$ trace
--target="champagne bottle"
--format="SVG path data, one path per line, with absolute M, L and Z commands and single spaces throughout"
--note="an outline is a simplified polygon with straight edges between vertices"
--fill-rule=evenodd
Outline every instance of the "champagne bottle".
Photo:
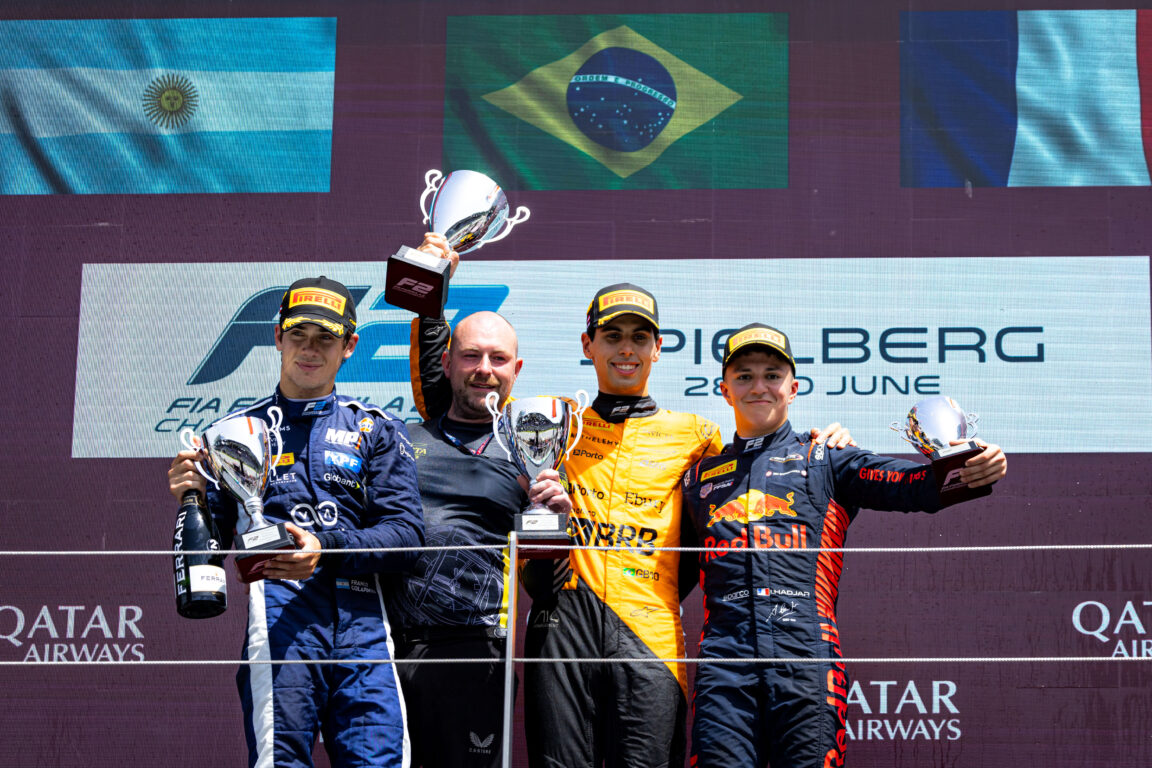
M 223 564 L 226 554 L 183 554 L 192 551 L 213 550 L 219 552 L 219 535 L 208 512 L 203 494 L 193 489 L 184 493 L 177 517 L 173 539 L 176 600 L 177 613 L 186 618 L 210 618 L 221 614 L 226 608 L 226 576 Z

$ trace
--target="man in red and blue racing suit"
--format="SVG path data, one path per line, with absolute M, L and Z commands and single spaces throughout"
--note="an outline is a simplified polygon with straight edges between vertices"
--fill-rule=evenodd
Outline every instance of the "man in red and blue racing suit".
M 402 695 L 393 663 L 393 644 L 378 573 L 408 570 L 418 551 L 345 553 L 344 549 L 423 547 L 424 531 L 413 449 L 402 421 L 384 411 L 335 393 L 335 375 L 356 346 L 355 311 L 350 292 L 341 284 L 323 277 L 296 281 L 285 294 L 275 335 L 281 358 L 280 383 L 273 395 L 234 415 L 265 417 L 273 404 L 283 411 L 283 450 L 277 471 L 264 492 L 264 513 L 270 523 L 286 523 L 299 551 L 274 556 L 263 571 L 265 578 L 250 584 L 243 659 L 254 663 L 242 666 L 237 675 L 251 766 L 311 766 L 316 735 L 321 731 L 332 766 L 408 768 L 410 749 Z M 230 548 L 239 510 L 236 500 L 225 492 L 207 488 L 207 503 L 221 534 L 223 548 Z M 168 470 L 170 490 L 178 500 L 187 489 L 205 492 L 205 482 L 195 470 L 196 452 L 182 451 Z M 281 660 L 326 662 L 313 664 L 270 664 Z
M 692 520 L 702 551 L 699 559 L 706 611 L 700 658 L 816 658 L 819 662 L 764 664 L 701 663 L 694 684 L 691 765 L 703 768 L 735 766 L 783 768 L 833 767 L 845 765 L 847 695 L 850 683 L 841 659 L 835 608 L 843 554 L 825 550 L 843 547 L 848 526 L 860 508 L 933 512 L 941 507 L 931 466 L 877 455 L 853 446 L 834 452 L 793 431 L 786 417 L 798 390 L 794 361 L 786 335 L 772 328 L 754 323 L 731 335 L 725 347 L 722 393 L 734 410 L 737 435 L 720 455 L 703 459 L 684 477 L 684 514 Z M 1006 460 L 998 446 L 984 445 L 985 450 L 969 460 L 960 477 L 971 486 L 987 485 L 1005 476 Z

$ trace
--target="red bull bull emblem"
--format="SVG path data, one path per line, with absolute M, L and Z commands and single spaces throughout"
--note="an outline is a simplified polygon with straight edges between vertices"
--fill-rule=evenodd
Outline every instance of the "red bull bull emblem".
M 721 521 L 745 524 L 772 517 L 777 513 L 795 518 L 797 514 L 792 508 L 795 492 L 788 492 L 786 499 L 763 493 L 757 490 L 752 490 L 719 507 L 713 506 L 709 511 L 710 518 L 707 527 Z

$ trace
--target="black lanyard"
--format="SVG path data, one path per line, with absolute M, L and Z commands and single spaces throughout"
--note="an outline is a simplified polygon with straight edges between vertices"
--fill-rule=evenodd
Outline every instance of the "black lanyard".
M 482 454 L 494 435 L 490 432 L 487 437 L 478 449 L 473 450 L 467 446 L 458 438 L 445 430 L 443 425 L 446 415 L 442 415 L 437 422 L 437 427 L 447 440 L 452 445 L 458 449 L 469 454 L 478 456 Z

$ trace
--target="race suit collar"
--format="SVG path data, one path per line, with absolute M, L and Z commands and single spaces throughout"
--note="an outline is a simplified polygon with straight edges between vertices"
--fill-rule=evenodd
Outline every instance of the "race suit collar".
M 608 423 L 620 423 L 629 418 L 638 418 L 652 416 L 658 412 L 659 408 L 652 397 L 647 395 L 639 396 L 610 395 L 600 391 L 590 407 Z
M 727 452 L 734 453 L 741 453 L 747 451 L 759 450 L 767 447 L 771 447 L 784 442 L 792 437 L 792 429 L 789 422 L 785 421 L 779 430 L 769 435 L 760 436 L 751 438 L 743 438 L 735 434 Z
M 317 399 L 292 399 L 284 396 L 278 385 L 274 398 L 274 404 L 280 407 L 284 413 L 284 417 L 289 420 L 294 419 L 326 415 L 332 412 L 336 402 L 336 393 L 335 389 L 325 397 Z

